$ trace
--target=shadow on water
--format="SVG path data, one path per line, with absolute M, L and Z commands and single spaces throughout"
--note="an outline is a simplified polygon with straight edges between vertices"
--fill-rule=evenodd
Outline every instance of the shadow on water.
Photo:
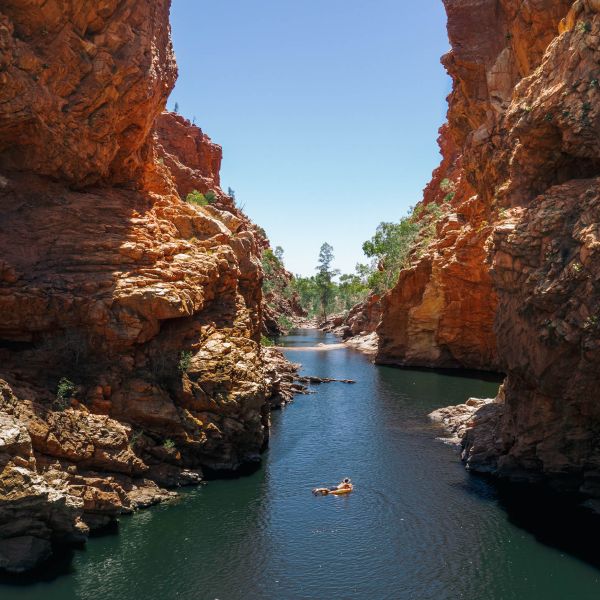
M 64 576 L 74 574 L 76 570 L 73 564 L 77 553 L 85 553 L 88 546 L 84 543 L 73 545 L 67 545 L 59 543 L 54 544 L 51 557 L 32 570 L 26 573 L 12 573 L 0 572 L 0 584 L 9 584 L 15 586 L 27 586 L 37 583 L 50 583 Z M 120 530 L 119 521 L 115 519 L 107 524 L 90 532 L 89 539 L 99 539 L 118 535 Z M 131 515 L 124 515 L 123 518 L 129 518 Z
M 448 377 L 460 378 L 470 380 L 474 379 L 487 382 L 500 384 L 505 380 L 505 375 L 499 372 L 470 369 L 450 368 L 409 367 L 400 365 L 393 365 L 381 364 L 383 365 L 376 365 L 380 368 L 396 370 L 400 370 L 408 372 L 415 372 L 440 375 Z
M 557 492 L 544 484 L 520 483 L 501 480 L 487 474 L 469 473 L 468 479 L 453 486 L 480 500 L 496 504 L 505 514 L 508 522 L 533 536 L 537 542 L 583 561 L 600 570 L 600 557 L 597 540 L 600 539 L 600 516 L 578 505 L 582 500 L 581 496 Z
M 37 583 L 50 583 L 64 576 L 71 575 L 75 572 L 73 565 L 73 561 L 75 554 L 74 548 L 61 546 L 55 548 L 53 555 L 45 562 L 33 570 L 27 573 L 10 573 L 0 572 L 0 584 L 4 584 L 12 586 L 28 586 Z
M 262 458 L 259 457 L 255 460 L 249 461 L 243 464 L 235 470 L 228 470 L 212 469 L 208 467 L 203 467 L 203 476 L 205 482 L 221 480 L 235 480 L 252 475 L 261 469 L 263 465 Z
M 600 517 L 574 503 L 581 499 L 570 495 L 559 494 L 543 486 L 501 482 L 495 484 L 497 489 L 499 505 L 507 514 L 509 522 L 533 535 L 538 542 L 574 556 L 600 570 L 600 555 L 598 551 L 598 539 L 600 539 Z

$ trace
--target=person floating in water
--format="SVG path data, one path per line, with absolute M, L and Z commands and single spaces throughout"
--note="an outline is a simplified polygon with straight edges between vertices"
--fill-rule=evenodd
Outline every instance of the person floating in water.
M 344 478 L 342 482 L 335 488 L 333 488 L 339 490 L 350 489 L 350 491 L 353 487 L 350 478 Z
M 314 495 L 341 495 L 349 493 L 353 491 L 353 485 L 350 478 L 344 478 L 336 487 L 330 488 L 316 488 L 312 490 Z

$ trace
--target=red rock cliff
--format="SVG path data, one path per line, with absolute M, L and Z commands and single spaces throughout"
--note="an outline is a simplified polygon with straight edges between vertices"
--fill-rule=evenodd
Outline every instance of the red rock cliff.
M 512 0 L 445 0 L 452 51 L 442 60 L 455 83 L 449 99 L 448 124 L 441 132 L 442 164 L 425 193 L 425 203 L 438 201 L 442 177 L 453 184 L 428 252 L 401 274 L 399 284 L 384 300 L 384 314 L 380 327 L 379 361 L 392 363 L 497 368 L 507 373 L 505 385 L 493 408 L 486 406 L 467 426 L 464 455 L 471 468 L 495 472 L 504 476 L 548 481 L 590 497 L 600 497 L 600 453 L 598 394 L 600 389 L 600 239 L 600 156 L 598 138 L 600 127 L 599 47 L 600 35 L 600 4 L 594 0 L 545 0 L 526 4 Z
M 269 399 L 282 385 L 265 365 L 259 342 L 262 326 L 260 253 L 264 241 L 219 187 L 220 148 L 182 117 L 162 112 L 177 74 L 169 36 L 169 0 L 80 1 L 68 0 L 6 0 L 0 8 L 0 381 L 0 569 L 25 570 L 49 555 L 55 542 L 80 541 L 90 527 L 101 526 L 116 515 L 158 501 L 167 494 L 160 487 L 198 482 L 203 468 L 234 469 L 255 460 L 268 439 Z M 216 192 L 216 203 L 203 208 L 181 201 L 193 189 Z
M 500 297 L 496 325 L 502 363 L 507 374 L 495 470 L 502 475 L 550 479 L 567 489 L 596 497 L 600 496 L 598 472 L 600 465 L 599 409 L 600 371 L 600 227 L 600 148 L 598 144 L 600 96 L 598 86 L 599 69 L 600 5 L 593 1 L 562 3 L 562 13 L 555 10 L 547 50 L 517 84 L 498 129 L 498 142 L 482 151 L 479 176 L 486 189 L 493 190 L 498 212 L 490 255 L 493 281 Z M 514 32 L 514 45 L 531 36 Z

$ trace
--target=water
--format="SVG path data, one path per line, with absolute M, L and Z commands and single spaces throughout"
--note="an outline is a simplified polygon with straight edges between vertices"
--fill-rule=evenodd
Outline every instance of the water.
M 287 353 L 291 360 L 304 363 L 304 372 L 324 377 L 353 378 L 357 385 L 327 384 L 318 387 L 318 394 L 297 398 L 294 404 L 274 415 L 271 445 L 260 471 L 244 478 L 214 482 L 183 494 L 175 504 L 165 505 L 122 519 L 119 534 L 92 539 L 85 550 L 76 552 L 66 572 L 50 572 L 45 582 L 0 586 L 0 600 L 102 600 L 141 599 L 145 600 L 338 599 L 386 599 L 551 600 L 600 598 L 600 570 L 564 550 L 568 540 L 549 538 L 547 544 L 536 540 L 550 530 L 543 519 L 538 530 L 518 527 L 520 516 L 492 484 L 464 472 L 454 449 L 434 439 L 437 432 L 425 416 L 437 407 L 464 401 L 469 396 L 490 397 L 499 384 L 483 380 L 422 371 L 374 367 L 363 355 L 346 349 L 317 352 L 290 349 Z M 332 485 L 347 475 L 355 481 L 355 493 L 345 497 L 313 497 L 310 491 L 313 486 Z M 310 346 L 336 340 L 310 330 L 286 339 L 287 344 Z M 532 523 L 531 513 L 523 523 Z

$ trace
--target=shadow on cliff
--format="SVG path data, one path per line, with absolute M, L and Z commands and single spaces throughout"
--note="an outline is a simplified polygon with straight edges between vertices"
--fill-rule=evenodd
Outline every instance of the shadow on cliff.
M 36 385 L 54 387 L 56 377 L 65 376 L 76 377 L 82 371 L 88 354 L 102 356 L 106 349 L 97 347 L 102 328 L 111 316 L 103 306 L 109 306 L 117 294 L 120 282 L 126 275 L 134 279 L 140 269 L 150 270 L 153 266 L 153 260 L 128 256 L 126 248 L 139 241 L 138 223 L 153 209 L 150 196 L 135 191 L 117 188 L 94 188 L 76 191 L 56 182 L 29 174 L 11 173 L 4 189 L 0 191 L 0 253 L 6 273 L 0 279 L 0 288 L 6 296 L 5 312 L 0 321 L 0 348 L 3 352 L 3 370 L 20 372 L 19 379 L 31 379 Z M 118 338 L 119 333 L 112 331 L 113 338 Z

